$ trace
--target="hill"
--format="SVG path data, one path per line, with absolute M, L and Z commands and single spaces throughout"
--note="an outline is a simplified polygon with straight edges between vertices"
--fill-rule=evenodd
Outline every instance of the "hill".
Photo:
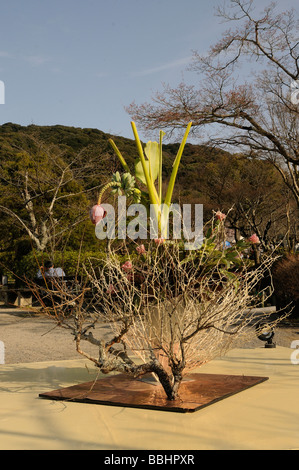
M 89 207 L 95 203 L 100 187 L 111 180 L 111 176 L 116 170 L 124 171 L 108 140 L 113 139 L 132 170 L 138 154 L 134 140 L 105 133 L 98 129 L 70 127 L 61 125 L 47 126 L 30 125 L 25 127 L 14 123 L 7 123 L 0 126 L 0 209 L 2 204 L 0 251 L 7 251 L 9 246 L 15 246 L 16 240 L 27 239 L 20 221 L 13 218 L 11 213 L 3 211 L 3 206 L 7 207 L 28 224 L 32 224 L 36 215 L 43 224 L 32 229 L 40 237 L 46 223 L 57 230 L 57 220 L 65 231 L 72 230 L 72 236 L 68 239 L 76 250 L 79 242 L 78 234 L 74 235 L 86 222 Z M 178 174 L 172 202 L 204 204 L 204 219 L 209 219 L 213 210 L 227 211 L 233 206 L 229 219 L 230 225 L 244 237 L 257 232 L 265 245 L 274 237 L 277 241 L 290 229 L 286 215 L 285 207 L 289 204 L 289 216 L 292 212 L 292 200 L 275 168 L 267 161 L 238 154 L 232 154 L 216 148 L 186 143 Z M 180 143 L 163 144 L 163 181 L 167 182 Z M 64 186 L 59 188 L 59 201 L 56 205 L 56 213 L 47 214 L 55 183 L 61 178 L 62 172 L 69 172 L 69 178 Z M 31 213 L 29 205 L 23 197 L 26 192 L 32 207 L 35 203 L 35 214 Z M 93 237 L 90 232 L 89 243 L 93 245 Z M 82 219 L 75 231 L 72 227 Z
M 0 161 L 13 157 L 17 151 L 23 150 L 30 152 L 34 150 L 32 146 L 34 141 L 41 142 L 46 145 L 54 145 L 64 152 L 64 157 L 69 160 L 76 154 L 81 153 L 91 162 L 101 175 L 105 168 L 101 167 L 101 160 L 106 168 L 107 157 L 112 171 L 121 168 L 112 148 L 108 141 L 113 139 L 126 160 L 130 168 L 133 168 L 137 154 L 135 141 L 124 137 L 111 135 L 94 128 L 79 128 L 60 125 L 44 126 L 33 125 L 23 126 L 13 123 L 7 123 L 0 126 Z M 230 154 L 221 150 L 200 145 L 196 145 L 187 143 L 184 152 L 177 180 L 181 190 L 189 192 L 191 180 L 193 188 L 200 194 L 202 173 L 207 163 L 217 161 L 218 156 L 229 156 Z M 170 175 L 172 164 L 179 147 L 179 143 L 163 144 L 163 166 L 164 178 Z M 92 185 L 97 182 L 93 179 L 86 184 Z

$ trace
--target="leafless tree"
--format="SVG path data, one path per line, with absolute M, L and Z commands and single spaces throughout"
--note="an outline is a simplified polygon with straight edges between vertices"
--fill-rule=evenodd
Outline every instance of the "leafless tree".
M 218 246 L 212 244 L 207 240 L 199 250 L 183 254 L 177 242 L 164 243 L 158 246 L 150 244 L 147 253 L 143 254 L 132 264 L 121 264 L 113 250 L 100 267 L 86 266 L 84 280 L 75 282 L 70 286 L 58 281 L 36 292 L 36 297 L 40 299 L 44 309 L 59 326 L 67 329 L 75 336 L 76 348 L 79 353 L 93 362 L 104 374 L 116 371 L 136 377 L 151 373 L 161 383 L 169 400 L 177 399 L 181 382 L 187 373 L 229 350 L 242 338 L 247 339 L 255 333 L 258 319 L 253 309 L 260 300 L 254 293 L 272 261 L 268 258 L 255 269 L 249 269 L 245 261 L 235 251 L 231 253 L 231 258 Z M 229 259 L 235 259 L 235 269 L 228 269 Z M 84 346 L 88 343 L 93 347 L 93 352 Z M 223 232 L 219 230 L 220 241 Z
M 299 96 L 299 62 L 298 19 L 294 10 L 277 13 L 273 2 L 259 14 L 254 11 L 254 0 L 230 0 L 229 5 L 218 9 L 218 15 L 234 26 L 225 32 L 220 40 L 212 46 L 205 57 L 194 51 L 191 69 L 200 75 L 199 88 L 182 82 L 175 88 L 166 85 L 162 91 L 155 94 L 151 103 L 137 104 L 133 103 L 127 108 L 130 116 L 146 129 L 159 128 L 167 129 L 171 132 L 183 128 L 189 120 L 193 122 L 193 132 L 206 129 L 208 134 L 207 143 L 246 151 L 250 154 L 269 159 L 280 173 L 284 181 L 291 191 L 299 207 L 299 161 L 298 140 Z M 249 64 L 253 64 L 254 72 L 250 72 Z

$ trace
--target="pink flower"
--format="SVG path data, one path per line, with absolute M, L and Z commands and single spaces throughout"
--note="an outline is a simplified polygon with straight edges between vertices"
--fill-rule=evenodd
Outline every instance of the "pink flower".
M 97 204 L 95 205 L 94 205 L 90 211 L 90 217 L 93 224 L 96 225 L 106 216 L 106 212 L 104 208 L 101 205 Z
M 260 243 L 259 237 L 255 234 L 254 234 L 250 236 L 248 240 L 250 240 L 248 241 L 254 244 L 256 244 Z
M 111 294 L 116 294 L 116 290 L 114 286 L 111 284 L 110 284 L 107 289 L 107 292 Z
M 156 238 L 158 239 L 154 239 L 155 243 L 158 245 L 163 244 L 164 243 L 164 239 L 162 238 Z
M 217 219 L 221 221 L 225 220 L 226 216 L 225 214 L 219 211 L 217 211 L 215 215 Z
M 137 250 L 138 254 L 142 254 L 146 253 L 146 250 L 143 244 L 141 245 L 140 245 L 136 247 L 136 252 Z
M 121 267 L 125 272 L 127 272 L 131 270 L 132 268 L 132 263 L 130 261 L 126 261 Z

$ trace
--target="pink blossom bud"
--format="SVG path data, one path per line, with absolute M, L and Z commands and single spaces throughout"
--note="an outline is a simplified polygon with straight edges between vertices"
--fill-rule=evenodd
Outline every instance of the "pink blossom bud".
M 162 238 L 156 238 L 158 239 L 154 239 L 155 243 L 158 245 L 163 244 L 164 243 L 164 239 Z
M 221 221 L 225 220 L 226 216 L 225 214 L 219 211 L 217 211 L 215 215 L 216 218 Z
M 116 290 L 114 286 L 111 284 L 110 284 L 107 289 L 107 292 L 111 294 L 116 294 Z
M 95 205 L 94 205 L 90 211 L 90 217 L 93 224 L 96 225 L 106 216 L 106 212 L 104 208 L 101 205 L 97 204 Z
M 131 270 L 132 268 L 132 263 L 130 261 L 126 261 L 121 267 L 123 270 L 127 272 Z
M 136 247 L 136 252 L 137 250 L 138 254 L 142 254 L 146 253 L 146 250 L 143 244 L 141 245 L 140 245 Z
M 255 234 L 254 234 L 250 236 L 248 240 L 250 240 L 248 241 L 254 244 L 256 244 L 260 243 L 259 237 Z

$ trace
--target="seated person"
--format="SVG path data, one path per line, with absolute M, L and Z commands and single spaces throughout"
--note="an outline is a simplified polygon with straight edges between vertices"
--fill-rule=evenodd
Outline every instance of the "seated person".
M 65 274 L 62 268 L 59 267 L 55 268 L 54 269 L 54 265 L 51 261 L 47 261 L 44 263 L 44 267 L 40 267 L 42 268 L 37 272 L 37 279 L 43 279 L 43 277 L 63 277 L 66 275 Z

